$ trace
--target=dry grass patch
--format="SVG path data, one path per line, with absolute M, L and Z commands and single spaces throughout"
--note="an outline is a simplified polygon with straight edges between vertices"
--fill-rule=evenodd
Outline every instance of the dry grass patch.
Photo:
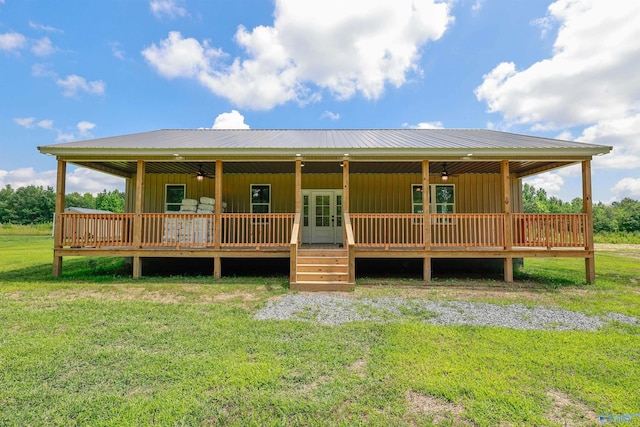
M 444 422 L 450 423 L 457 426 L 472 426 L 473 423 L 463 418 L 464 408 L 463 406 L 455 404 L 444 399 L 428 395 L 411 390 L 407 390 L 406 399 L 410 412 L 420 415 L 431 417 L 434 424 L 437 425 Z
M 547 391 L 547 395 L 551 401 L 551 408 L 546 417 L 551 421 L 565 427 L 571 427 L 590 426 L 597 425 L 599 420 L 598 415 L 592 410 L 585 405 L 581 403 L 573 401 L 570 396 L 555 390 Z

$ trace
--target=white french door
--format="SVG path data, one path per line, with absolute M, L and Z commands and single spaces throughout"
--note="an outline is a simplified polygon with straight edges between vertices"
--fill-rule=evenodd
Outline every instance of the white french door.
M 305 190 L 303 193 L 304 209 L 303 232 L 302 239 L 304 243 L 322 243 L 337 244 L 342 243 L 343 239 L 342 214 L 342 190 Z

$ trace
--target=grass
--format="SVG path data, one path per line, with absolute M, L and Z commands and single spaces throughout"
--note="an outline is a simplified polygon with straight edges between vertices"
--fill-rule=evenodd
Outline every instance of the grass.
M 636 414 L 640 412 L 640 327 L 614 325 L 598 332 L 522 331 L 494 327 L 438 326 L 423 322 L 430 314 L 409 309 L 404 320 L 386 323 L 355 322 L 335 327 L 302 321 L 256 321 L 252 315 L 269 300 L 289 292 L 283 279 L 182 277 L 130 279 L 121 259 L 65 259 L 65 276 L 59 280 L 51 278 L 51 238 L 46 236 L 4 236 L 0 237 L 0 425 L 76 426 L 203 425 L 260 426 L 306 425 L 483 425 L 599 425 L 598 414 Z M 584 261 L 559 259 L 527 260 L 515 287 L 488 280 L 440 278 L 427 287 L 409 281 L 398 287 L 393 279 L 383 279 L 378 286 L 358 286 L 352 298 L 383 296 L 482 301 L 554 306 L 594 313 L 616 312 L 640 317 L 638 248 L 610 246 L 597 252 L 597 285 L 584 286 Z M 640 425 L 639 418 L 621 425 Z

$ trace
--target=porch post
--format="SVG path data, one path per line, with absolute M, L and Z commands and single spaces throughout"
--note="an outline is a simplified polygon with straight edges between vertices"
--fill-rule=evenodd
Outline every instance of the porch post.
M 586 160 L 582 162 L 582 180 L 583 202 L 583 213 L 586 214 L 585 229 L 585 248 L 588 254 L 585 258 L 586 283 L 591 284 L 595 283 L 595 257 L 593 235 L 593 221 L 592 198 L 591 165 L 591 160 Z
M 295 213 L 301 213 L 302 209 L 302 196 L 301 192 L 302 180 L 302 162 L 300 158 L 297 158 L 295 162 Z
M 349 189 L 349 160 L 345 159 L 343 161 L 343 194 L 342 207 L 344 213 L 350 213 L 350 205 L 349 200 L 350 202 Z
M 214 230 L 214 249 L 219 252 L 221 248 L 222 228 L 222 220 L 221 216 L 223 208 L 222 201 L 223 166 L 223 162 L 220 160 L 216 160 L 215 167 L 215 195 Z M 214 257 L 214 278 L 221 278 L 221 259 L 218 252 Z
M 422 160 L 422 195 L 423 217 L 423 240 L 425 253 L 423 263 L 423 279 L 426 283 L 431 281 L 431 258 L 429 255 L 431 239 L 431 221 L 430 217 L 429 194 L 429 160 Z
M 142 215 L 144 199 L 145 173 L 146 164 L 144 160 L 138 160 L 137 163 L 136 179 L 135 202 L 135 211 L 133 237 L 133 241 L 135 249 L 140 249 L 142 245 Z M 133 256 L 133 278 L 139 278 L 142 273 L 141 259 L 139 255 Z
M 513 282 L 513 258 L 511 254 L 513 239 L 511 209 L 510 197 L 511 193 L 511 184 L 508 160 L 501 160 L 501 166 L 503 210 L 504 216 L 504 249 L 507 255 L 504 259 L 504 281 L 508 283 Z
M 62 273 L 62 267 L 63 261 L 62 256 L 56 255 L 56 249 L 62 248 L 62 240 L 63 222 L 61 215 L 64 211 L 65 200 L 66 174 L 66 161 L 58 160 L 57 165 L 56 198 L 54 221 L 54 247 L 53 270 L 53 277 L 59 277 Z

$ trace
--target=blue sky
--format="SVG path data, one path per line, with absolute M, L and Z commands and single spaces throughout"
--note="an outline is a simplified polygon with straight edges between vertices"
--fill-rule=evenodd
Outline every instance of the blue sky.
M 55 159 L 38 153 L 36 146 L 166 128 L 247 127 L 258 128 L 410 128 L 415 127 L 486 128 L 614 146 L 612 154 L 594 159 L 594 200 L 608 202 L 628 197 L 640 198 L 640 34 L 640 2 L 621 0 L 449 0 L 277 0 L 156 0 L 70 1 L 0 0 L 0 186 L 55 185 Z M 566 200 L 581 195 L 579 168 L 567 168 L 527 180 Z M 67 179 L 67 191 L 98 192 L 104 189 L 123 188 L 123 180 L 72 166 Z

